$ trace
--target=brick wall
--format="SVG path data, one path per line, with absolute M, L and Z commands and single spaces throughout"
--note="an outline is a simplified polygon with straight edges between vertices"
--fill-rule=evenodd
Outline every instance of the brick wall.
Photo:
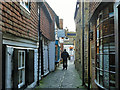
M 55 36 L 54 29 L 55 31 L 54 26 L 54 20 L 52 20 L 52 17 L 50 17 L 48 18 L 47 13 L 45 13 L 45 12 L 42 7 L 40 13 L 41 14 L 40 17 L 40 27 L 43 35 L 48 39 L 54 41 L 55 40 Z M 46 4 L 47 11 L 50 15 L 49 16 L 53 15 L 52 14 L 52 12 L 50 12 Z M 50 18 L 51 18 L 51 22 L 50 19 L 48 19 Z
M 96 28 L 95 24 L 93 25 L 92 23 L 91 27 L 93 31 L 93 39 L 94 40 L 90 41 L 90 61 L 91 59 L 90 64 L 91 67 L 90 68 L 91 74 L 90 72 L 91 80 L 91 84 L 92 88 L 98 88 L 94 81 L 96 76 L 94 75 L 96 75 L 95 72 L 95 65 L 96 53 L 95 55 L 96 51 L 96 41 L 95 43 L 96 39 L 96 33 L 95 28 Z
M 92 2 L 91 1 L 89 6 L 90 10 L 90 18 L 92 16 L 94 12 L 101 2 L 98 2 L 98 1 L 98 0 L 96 0 L 97 2 Z M 99 0 L 99 1 L 102 1 L 100 0 Z
M 33 2 L 31 2 L 31 8 L 30 13 L 25 10 L 20 4 L 19 2 L 3 2 L 0 4 L 4 7 L 0 7 L 1 11 L 2 9 L 2 14 L 1 12 L 0 16 L 2 16 L 2 20 L 3 24 L 2 25 L 2 29 L 3 35 L 7 33 L 12 34 L 16 36 L 33 40 L 37 40 L 38 38 L 38 16 L 37 3 Z
M 96 29 L 95 22 L 90 22 L 92 23 L 90 27 L 91 27 L 91 30 L 93 30 L 93 39 L 94 40 L 90 41 L 90 67 L 91 65 L 90 69 L 91 73 L 90 71 L 91 80 L 91 84 L 92 88 L 98 88 L 94 81 L 96 76 L 95 71 L 95 67 L 96 53 L 95 55 L 96 51 Z M 101 3 L 101 0 L 100 1 L 100 2 L 90 2 L 89 8 L 90 12 L 89 10 L 90 14 L 89 12 L 90 16 L 89 18 L 93 17 L 92 16 L 95 12 L 95 11 L 100 4 Z

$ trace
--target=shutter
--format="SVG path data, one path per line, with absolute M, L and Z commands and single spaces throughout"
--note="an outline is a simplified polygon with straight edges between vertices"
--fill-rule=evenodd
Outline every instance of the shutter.
M 14 49 L 13 56 L 13 88 L 16 89 L 18 88 L 18 50 L 16 49 Z
M 34 51 L 32 50 L 28 50 L 27 53 L 26 66 L 26 83 L 29 85 L 34 82 Z

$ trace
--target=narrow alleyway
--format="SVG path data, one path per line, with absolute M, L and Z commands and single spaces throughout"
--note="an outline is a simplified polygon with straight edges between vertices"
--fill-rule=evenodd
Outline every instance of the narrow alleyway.
M 39 88 L 83 88 L 85 87 L 81 86 L 81 79 L 80 79 L 78 74 L 76 70 L 75 71 L 74 60 L 70 60 L 69 62 L 68 60 L 68 69 L 62 70 L 62 64 L 60 64 L 60 65 L 55 72 L 53 72 L 48 75 L 42 80 L 40 82 L 40 86 L 36 87 Z

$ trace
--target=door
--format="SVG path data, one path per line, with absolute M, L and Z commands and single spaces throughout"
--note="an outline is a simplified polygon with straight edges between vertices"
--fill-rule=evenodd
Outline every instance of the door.
M 44 74 L 45 76 L 48 72 L 48 46 L 46 44 L 44 47 Z

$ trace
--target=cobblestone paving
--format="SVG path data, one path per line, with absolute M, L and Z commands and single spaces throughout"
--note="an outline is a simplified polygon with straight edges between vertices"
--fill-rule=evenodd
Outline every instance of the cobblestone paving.
M 36 88 L 83 88 L 85 87 L 81 86 L 82 82 L 81 79 L 80 79 L 78 74 L 76 70 L 75 71 L 74 62 L 73 60 L 69 61 L 68 62 L 68 69 L 62 70 L 62 63 L 57 69 L 57 70 L 51 73 L 45 77 L 40 81 L 40 85 Z

